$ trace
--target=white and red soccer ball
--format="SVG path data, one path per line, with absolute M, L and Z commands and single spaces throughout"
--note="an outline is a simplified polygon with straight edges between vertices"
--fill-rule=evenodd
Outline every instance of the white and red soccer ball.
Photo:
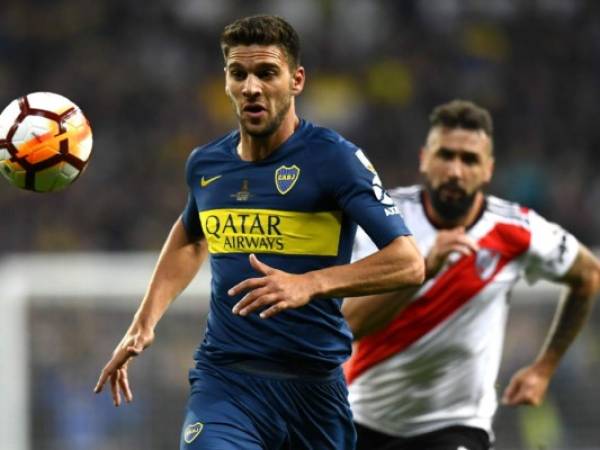
M 47 92 L 35 92 L 19 98 L 11 102 L 0 114 L 0 172 L 13 186 L 38 192 L 49 192 L 63 189 L 72 183 L 82 173 L 90 158 L 92 147 L 92 134 L 89 122 L 80 109 L 72 101 L 58 94 Z

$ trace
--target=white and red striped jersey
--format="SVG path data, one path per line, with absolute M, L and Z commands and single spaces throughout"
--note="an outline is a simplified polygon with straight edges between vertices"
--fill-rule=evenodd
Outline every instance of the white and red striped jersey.
M 479 243 L 480 251 L 469 256 L 451 254 L 442 270 L 422 286 L 405 309 L 385 328 L 360 340 L 345 368 L 355 420 L 362 425 L 392 436 L 413 436 L 453 425 L 473 426 L 491 432 L 491 421 L 497 406 L 495 386 L 500 362 L 511 289 L 522 275 L 531 283 L 539 278 L 555 279 L 565 274 L 574 261 L 579 247 L 578 241 L 558 225 L 547 221 L 533 211 L 489 195 L 484 210 L 467 234 Z M 422 187 L 415 186 L 394 189 L 390 193 L 414 235 L 422 254 L 428 254 L 438 232 L 427 218 L 421 201 Z M 353 259 L 359 259 L 378 250 L 366 234 L 360 229 L 356 238 Z

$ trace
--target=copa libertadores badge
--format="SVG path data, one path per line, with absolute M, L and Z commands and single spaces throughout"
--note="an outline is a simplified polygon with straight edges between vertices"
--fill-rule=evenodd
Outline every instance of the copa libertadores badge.
M 275 181 L 276 187 L 280 194 L 284 195 L 288 193 L 294 186 L 298 180 L 300 175 L 300 168 L 295 164 L 291 166 L 287 166 L 283 165 L 276 169 L 275 174 Z
M 185 429 L 184 434 L 184 441 L 188 444 L 192 443 L 198 436 L 202 431 L 204 427 L 204 424 L 200 422 L 196 422 L 196 423 L 188 425 Z

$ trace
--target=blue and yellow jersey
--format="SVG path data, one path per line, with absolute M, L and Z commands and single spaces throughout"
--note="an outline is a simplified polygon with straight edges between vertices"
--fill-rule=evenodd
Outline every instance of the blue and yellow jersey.
M 239 142 L 239 131 L 192 151 L 185 172 L 190 191 L 189 201 L 182 215 L 185 228 L 191 237 L 205 237 L 208 244 L 212 272 L 210 309 L 205 337 L 195 356 L 197 360 L 207 359 L 218 364 L 228 364 L 246 360 L 260 360 L 291 368 L 301 365 L 316 371 L 328 371 L 338 366 L 350 355 L 351 334 L 340 311 L 341 298 L 317 299 L 299 309 L 287 310 L 269 319 L 260 319 L 257 313 L 244 317 L 234 315 L 230 310 L 242 296 L 230 297 L 227 290 L 246 278 L 261 276 L 250 267 L 248 253 L 255 253 L 262 262 L 293 274 L 349 263 L 357 222 L 381 248 L 399 236 L 410 234 L 396 208 L 381 186 L 378 176 L 362 151 L 333 131 L 302 121 L 294 134 L 266 159 L 256 162 L 241 161 L 236 149 Z

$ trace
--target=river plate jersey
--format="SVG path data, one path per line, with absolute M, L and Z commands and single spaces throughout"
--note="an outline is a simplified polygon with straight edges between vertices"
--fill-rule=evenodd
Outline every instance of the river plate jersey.
M 247 360 L 265 361 L 290 370 L 301 369 L 325 373 L 339 366 L 350 354 L 351 334 L 340 312 L 341 298 L 317 299 L 300 308 L 287 310 L 265 321 L 255 313 L 242 317 L 232 313 L 232 306 L 244 296 L 230 297 L 226 291 L 244 279 L 263 276 L 250 267 L 248 256 L 252 253 L 269 266 L 292 273 L 302 273 L 349 262 L 357 223 L 369 234 L 378 247 L 383 247 L 399 236 L 410 234 L 393 202 L 382 188 L 378 176 L 362 151 L 333 131 L 301 121 L 294 134 L 266 159 L 256 162 L 242 161 L 238 155 L 239 131 L 193 151 L 187 163 L 186 174 L 190 192 L 188 203 L 182 215 L 184 226 L 191 237 L 204 236 L 207 240 L 212 272 L 210 309 L 205 337 L 195 356 L 195 360 L 206 360 L 218 364 L 229 364 Z
M 580 246 L 575 237 L 556 224 L 549 222 L 533 211 L 493 196 L 487 196 L 485 206 L 479 218 L 466 232 L 480 247 L 475 254 L 463 256 L 453 253 L 437 275 L 423 284 L 406 307 L 384 328 L 360 340 L 345 368 L 354 418 L 360 424 L 393 436 L 409 436 L 422 434 L 455 425 L 475 427 L 491 432 L 492 417 L 496 408 L 495 384 L 501 357 L 511 289 L 521 277 L 532 283 L 540 278 L 553 280 L 563 276 L 573 264 Z M 427 255 L 434 244 L 438 231 L 430 222 L 423 207 L 421 186 L 392 189 L 390 195 L 404 216 L 423 255 Z M 356 236 L 354 258 L 362 258 L 376 250 L 369 237 L 359 230 Z

